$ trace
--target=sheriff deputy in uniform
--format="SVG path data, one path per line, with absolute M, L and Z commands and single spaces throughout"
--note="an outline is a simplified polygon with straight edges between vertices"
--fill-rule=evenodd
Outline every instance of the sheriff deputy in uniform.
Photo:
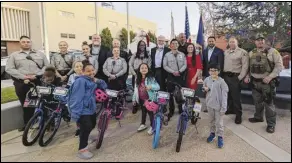
M 124 83 L 125 85 L 125 80 L 124 76 L 127 71 L 127 63 L 124 58 L 121 58 L 120 55 L 120 48 L 116 47 L 112 49 L 113 57 L 108 58 L 103 66 L 103 70 L 104 74 L 109 78 L 108 82 L 109 81 L 108 85 L 109 89 L 117 90 L 117 91 L 121 90 L 125 88 Z
M 251 82 L 253 100 L 254 100 L 256 111 L 253 118 L 249 118 L 250 123 L 264 122 L 263 118 L 264 110 L 265 108 L 265 114 L 267 122 L 267 127 L 266 131 L 269 133 L 274 133 L 275 129 L 276 121 L 276 116 L 275 107 L 273 103 L 273 99 L 276 93 L 275 90 L 279 83 L 277 77 L 280 72 L 283 68 L 282 57 L 276 49 L 265 46 L 265 37 L 261 34 L 257 34 L 255 43 L 257 48 L 253 50 L 249 53 L 249 59 L 250 69 L 248 75 L 244 78 L 245 83 Z
M 180 86 L 184 87 L 186 83 L 186 82 L 183 77 L 186 69 L 187 67 L 187 62 L 185 54 L 179 51 L 178 50 L 179 43 L 178 42 L 176 39 L 172 39 L 170 43 L 171 47 L 171 51 L 165 54 L 165 56 L 163 60 L 163 66 L 164 70 L 168 72 L 167 79 L 168 82 L 174 82 L 180 84 Z M 174 85 L 170 83 L 167 83 L 167 89 L 169 93 L 170 91 L 170 101 L 169 105 L 170 107 L 169 109 L 168 120 L 173 116 L 174 112 L 174 101 L 172 93 L 174 92 Z M 182 104 L 179 103 L 178 106 L 179 109 L 179 113 L 182 113 Z
M 228 49 L 224 52 L 224 66 L 223 77 L 229 88 L 228 99 L 228 108 L 225 114 L 236 114 L 235 123 L 237 124 L 241 124 L 242 120 L 242 109 L 240 95 L 241 97 L 240 82 L 246 75 L 248 71 L 249 62 L 249 58 L 247 53 L 245 50 L 238 47 L 238 42 L 236 38 L 235 37 L 231 37 L 228 44 L 230 48 Z
M 20 46 L 21 50 L 13 53 L 9 56 L 6 67 L 6 72 L 11 75 L 14 82 L 13 83 L 15 87 L 16 94 L 21 104 L 21 106 L 23 106 L 26 96 L 27 92 L 30 90 L 31 86 L 24 83 L 24 80 L 28 80 L 33 81 L 36 79 L 36 75 L 42 75 L 44 72 L 45 66 L 46 66 L 50 65 L 46 57 L 43 53 L 39 52 L 37 52 L 31 49 L 31 41 L 29 37 L 27 36 L 21 36 L 20 39 Z M 18 130 L 22 132 L 25 128 L 25 126 L 33 115 L 34 113 L 34 109 L 36 108 L 31 108 L 23 107 L 23 114 L 24 126 L 23 126 Z
M 68 46 L 67 42 L 63 41 L 61 41 L 60 43 L 59 41 L 59 46 L 60 52 L 56 54 L 54 54 L 51 60 L 51 64 L 55 67 L 57 71 L 56 70 L 56 75 L 61 78 L 62 82 L 66 82 L 68 78 L 73 72 L 72 66 L 73 62 L 73 56 L 68 53 Z

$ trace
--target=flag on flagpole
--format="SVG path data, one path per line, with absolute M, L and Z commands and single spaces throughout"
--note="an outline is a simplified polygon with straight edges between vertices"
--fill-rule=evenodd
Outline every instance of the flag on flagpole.
M 204 30 L 202 18 L 202 11 L 201 13 L 199 23 L 199 27 L 197 36 L 197 40 L 196 43 L 202 46 L 203 50 L 204 48 Z
M 185 34 L 187 41 L 187 42 L 191 42 L 190 35 L 189 21 L 188 16 L 187 4 L 185 3 L 186 4 L 185 7 Z
M 169 38 L 174 39 L 175 37 L 175 35 L 174 32 L 175 34 L 174 29 L 174 24 L 172 12 L 171 10 L 171 37 Z

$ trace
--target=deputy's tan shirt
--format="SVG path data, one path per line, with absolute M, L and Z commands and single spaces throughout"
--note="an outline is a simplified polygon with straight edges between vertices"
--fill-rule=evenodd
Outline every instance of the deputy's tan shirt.
M 271 73 L 267 72 L 263 74 L 258 74 L 252 73 L 249 71 L 250 76 L 251 76 L 257 79 L 262 79 L 266 77 L 267 76 L 271 76 L 269 77 L 273 78 L 277 77 L 280 72 L 282 71 L 283 67 L 283 63 L 282 58 L 280 54 L 276 49 L 272 48 L 271 47 L 268 51 L 267 56 L 270 62 L 275 64 L 275 66 L 272 72 Z M 253 51 L 249 52 L 249 56 L 250 58 L 253 54 Z
M 224 72 L 228 72 L 239 73 L 238 79 L 241 80 L 245 77 L 248 71 L 249 65 L 249 59 L 247 51 L 238 47 L 234 50 L 228 49 L 224 52 Z
M 17 51 L 12 53 L 9 57 L 7 61 L 6 68 L 6 72 L 12 76 L 12 77 L 23 80 L 26 75 L 41 75 L 44 73 L 45 67 L 49 65 L 49 63 L 46 57 L 42 52 L 32 50 L 28 52 L 22 51 Z M 31 57 L 35 62 L 26 58 L 27 56 L 31 56 Z M 42 69 L 39 68 L 36 63 L 38 63 L 38 64 Z
M 73 61 L 73 57 L 70 53 L 64 54 L 64 59 L 62 55 L 63 54 L 57 53 L 52 56 L 51 63 L 56 69 L 57 70 L 69 70 L 71 71 L 67 74 L 71 74 L 74 70 L 72 67 Z M 68 66 L 66 63 L 66 62 L 69 64 Z

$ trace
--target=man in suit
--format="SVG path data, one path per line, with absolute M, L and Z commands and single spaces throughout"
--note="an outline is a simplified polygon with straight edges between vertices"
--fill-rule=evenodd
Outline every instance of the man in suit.
M 129 67 L 129 63 L 128 65 L 129 60 L 129 56 L 127 52 L 122 49 L 120 49 L 120 41 L 118 39 L 114 39 L 112 43 L 114 49 L 115 48 L 119 48 L 120 50 L 120 57 L 124 59 L 125 59 L 125 60 L 127 63 L 127 71 L 125 75 L 124 76 L 124 80 L 122 81 L 125 81 L 124 86 L 126 89 L 126 81 L 128 77 Z M 109 51 L 107 56 L 108 58 L 113 56 L 113 55 L 112 51 Z
M 212 64 L 216 64 L 219 65 L 221 70 L 225 69 L 224 68 L 224 51 L 221 49 L 215 46 L 215 44 L 216 38 L 214 36 L 210 36 L 209 38 L 208 36 L 208 44 L 207 48 L 203 51 L 203 75 L 204 77 L 208 77 L 209 75 L 208 69 L 208 65 Z M 222 75 L 223 70 L 219 75 L 222 76 Z
M 151 49 L 151 59 L 152 63 L 151 65 L 151 69 L 155 76 L 156 81 L 159 83 L 160 87 L 161 90 L 164 91 L 166 90 L 165 80 L 167 76 L 166 74 L 167 74 L 163 67 L 163 59 L 166 53 L 170 51 L 170 49 L 166 47 L 165 46 L 165 37 L 163 36 L 158 36 L 157 41 L 157 47 Z
M 108 81 L 108 77 L 104 74 L 103 70 L 103 66 L 107 58 L 107 56 L 109 49 L 101 45 L 101 37 L 99 35 L 96 34 L 92 35 L 92 44 L 89 45 L 91 49 L 91 54 L 97 58 L 99 65 L 98 72 L 96 73 L 96 77 L 101 79 L 105 81 L 106 82 Z

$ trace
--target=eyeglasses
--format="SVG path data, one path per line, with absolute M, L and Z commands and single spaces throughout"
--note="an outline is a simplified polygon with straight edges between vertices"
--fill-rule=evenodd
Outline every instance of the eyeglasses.
M 211 72 L 218 72 L 218 70 L 208 70 Z

